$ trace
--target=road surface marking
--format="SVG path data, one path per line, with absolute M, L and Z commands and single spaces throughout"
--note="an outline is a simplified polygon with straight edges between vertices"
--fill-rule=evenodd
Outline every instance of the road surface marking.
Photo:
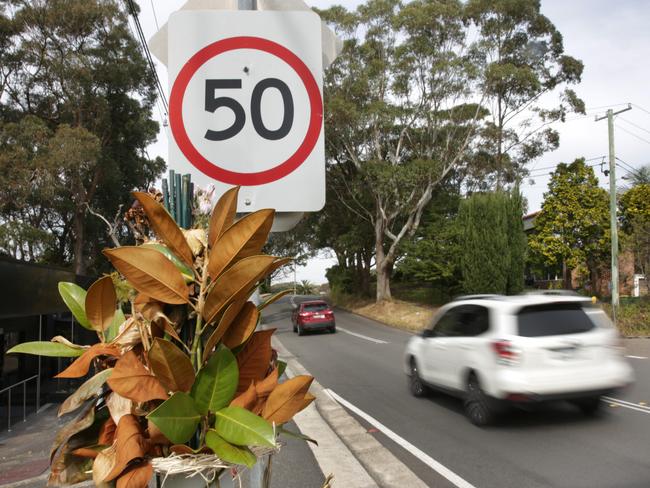
M 425 464 L 459 488 L 477 488 L 471 484 L 419 449 L 394 432 L 374 418 L 347 401 L 330 389 L 323 390 L 334 400 L 368 422 L 392 440 Z
M 337 330 L 341 331 L 353 336 L 361 338 L 365 340 L 366 340 L 380 344 L 388 344 L 388 342 L 386 341 L 381 340 L 373 338 L 360 334 L 353 332 L 339 326 L 337 326 Z
M 630 402 L 610 397 L 604 396 L 602 398 L 603 400 L 614 404 L 618 406 L 638 411 L 645 413 L 650 414 L 650 407 L 644 406 Z
M 643 356 L 628 355 L 625 357 L 629 358 L 636 359 L 648 359 L 648 358 Z

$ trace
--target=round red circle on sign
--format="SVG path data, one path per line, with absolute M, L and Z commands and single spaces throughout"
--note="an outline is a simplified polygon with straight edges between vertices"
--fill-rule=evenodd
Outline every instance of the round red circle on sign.
M 299 167 L 310 154 L 319 138 L 322 124 L 323 105 L 319 87 L 311 72 L 301 59 L 288 49 L 275 42 L 258 37 L 240 36 L 217 41 L 203 48 L 193 55 L 180 71 L 172 87 L 169 105 L 171 131 L 178 146 L 190 163 L 205 174 L 222 182 L 235 185 L 252 186 L 273 182 L 287 175 Z M 298 74 L 306 89 L 310 105 L 310 116 L 306 134 L 302 142 L 294 153 L 282 163 L 265 171 L 250 173 L 235 172 L 222 168 L 211 162 L 201 154 L 190 140 L 183 122 L 182 108 L 184 96 L 189 82 L 200 67 L 209 60 L 222 53 L 237 49 L 256 49 L 273 55 L 284 61 Z

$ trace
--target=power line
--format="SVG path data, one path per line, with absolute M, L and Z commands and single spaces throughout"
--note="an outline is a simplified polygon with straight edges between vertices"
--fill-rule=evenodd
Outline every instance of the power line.
M 626 167 L 624 167 L 628 173 L 632 173 L 633 174 L 639 178 L 643 178 L 643 176 L 641 172 L 630 164 L 617 157 L 615 158 Z
M 165 111 L 165 113 L 168 113 L 168 106 L 166 97 L 156 70 L 155 65 L 150 52 L 138 17 L 137 10 L 132 0 L 125 0 L 127 6 L 130 11 L 132 17 L 136 28 L 136 33 L 140 41 L 143 52 L 151 70 L 157 89 Z
M 650 140 L 648 140 L 630 131 L 619 125 L 617 127 L 632 136 L 635 137 L 640 140 L 649 144 L 650 144 Z
M 632 105 L 645 113 L 650 115 L 650 111 L 634 103 L 630 104 Z
M 541 176 L 547 174 L 547 171 L 543 170 L 554 170 L 562 162 L 558 162 L 553 165 L 529 170 L 529 177 L 533 173 L 541 172 L 540 175 L 535 176 Z M 606 156 L 602 156 L 594 157 L 585 159 L 586 164 L 588 162 L 599 160 L 603 161 Z M 586 166 L 593 167 L 602 164 L 600 162 Z
M 620 120 L 637 128 L 649 134 L 650 134 L 650 130 L 647 129 L 635 123 L 621 117 L 618 117 L 618 120 Z
M 150 0 L 150 2 L 153 14 L 154 20 L 156 27 L 157 30 L 159 30 L 159 26 L 157 17 L 154 5 L 153 0 Z

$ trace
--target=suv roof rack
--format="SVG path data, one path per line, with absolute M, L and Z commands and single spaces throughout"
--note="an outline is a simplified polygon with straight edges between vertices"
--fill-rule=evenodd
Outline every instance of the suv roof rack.
M 538 295 L 559 296 L 583 296 L 576 292 L 576 291 L 564 289 L 557 289 L 555 290 L 539 290 L 531 291 L 524 293 L 527 295 Z
M 453 299 L 453 301 L 465 300 L 486 299 L 500 299 L 504 298 L 504 295 L 496 294 L 472 294 L 470 295 L 464 295 L 458 296 Z

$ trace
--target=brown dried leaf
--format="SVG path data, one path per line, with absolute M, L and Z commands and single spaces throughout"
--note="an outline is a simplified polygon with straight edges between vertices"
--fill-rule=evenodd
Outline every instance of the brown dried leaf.
M 272 256 L 260 255 L 245 258 L 239 261 L 221 275 L 212 288 L 207 297 L 202 312 L 202 314 L 207 323 L 211 323 L 222 309 L 228 304 L 239 299 L 246 299 L 250 293 L 252 288 L 263 275 L 270 265 L 274 262 L 276 258 Z
M 227 228 L 231 226 L 234 220 L 236 214 L 238 193 L 240 187 L 236 186 L 225 192 L 218 201 L 213 210 L 209 225 L 209 233 L 208 242 L 211 249 L 217 240 Z
M 143 458 L 148 449 L 148 443 L 143 434 L 141 426 L 137 418 L 133 415 L 125 415 L 120 421 L 116 430 L 114 443 L 108 448 L 102 451 L 97 457 L 93 466 L 93 479 L 96 484 L 107 481 L 111 481 L 120 475 L 131 462 Z
M 153 475 L 153 467 L 151 463 L 147 462 L 148 463 L 142 463 L 130 468 L 117 479 L 116 488 L 146 488 Z
M 229 406 L 236 406 L 250 410 L 256 405 L 258 399 L 255 386 L 251 383 L 246 391 L 232 400 Z
M 98 395 L 102 390 L 108 376 L 112 373 L 112 369 L 107 369 L 98 373 L 86 381 L 72 394 L 61 404 L 56 416 L 60 417 L 77 409 L 88 399 Z
M 85 309 L 88 320 L 95 330 L 100 331 L 106 330 L 112 323 L 115 314 L 117 298 L 114 286 L 110 276 L 104 276 L 93 283 L 86 294 L 85 305 Z
M 263 209 L 247 215 L 229 227 L 218 240 L 209 256 L 208 271 L 211 278 L 215 279 L 231 264 L 243 258 L 254 255 L 259 254 L 266 241 L 273 222 L 274 210 L 268 209 Z
M 170 447 L 170 451 L 176 454 L 194 454 L 194 452 L 189 446 L 182 444 L 177 444 Z
M 103 343 L 97 343 L 92 346 L 72 363 L 62 372 L 55 376 L 57 378 L 78 378 L 86 375 L 94 358 L 103 355 L 117 357 L 121 355 L 120 350 L 116 346 Z
M 54 455 L 61 445 L 67 443 L 72 436 L 88 428 L 93 424 L 95 417 L 95 407 L 94 402 L 90 401 L 87 404 L 77 417 L 58 431 L 50 451 L 50 461 L 52 461 Z
M 67 486 L 79 483 L 87 480 L 91 477 L 86 473 L 92 467 L 92 459 L 79 457 L 72 454 L 72 452 L 68 452 L 70 448 L 67 443 L 62 448 L 58 455 L 52 461 L 50 467 L 50 473 L 47 484 L 49 486 Z
M 51 342 L 54 342 L 64 344 L 72 348 L 79 349 L 87 349 L 90 347 L 88 346 L 83 346 L 75 344 L 68 340 L 64 337 L 59 335 L 60 336 L 54 336 L 51 340 Z
M 251 383 L 265 378 L 266 374 L 269 369 L 272 356 L 271 336 L 276 329 L 267 330 L 255 332 L 244 348 L 237 354 L 237 361 L 239 368 L 239 381 L 237 390 L 237 394 L 243 393 Z
M 207 247 L 207 237 L 204 229 L 198 228 L 193 228 L 195 229 L 182 230 L 188 244 L 194 256 L 200 255 L 203 250 Z
M 167 392 L 158 379 L 149 372 L 139 360 L 134 351 L 129 351 L 121 358 L 116 362 L 112 375 L 107 381 L 112 390 L 122 396 L 137 402 L 143 402 L 158 399 L 164 400 L 168 398 Z
M 112 417 L 109 417 L 102 425 L 99 430 L 99 434 L 97 444 L 108 446 L 113 444 L 114 440 L 115 431 L 117 426 Z
M 305 404 L 305 395 L 314 378 L 307 375 L 300 375 L 290 379 L 276 387 L 269 396 L 262 412 L 262 416 L 270 422 L 278 424 L 283 424 L 290 420 L 297 413 L 310 403 Z
M 124 397 L 113 391 L 106 398 L 106 403 L 112 420 L 115 426 L 118 425 L 121 418 L 126 415 L 133 414 L 135 410 L 135 407 L 132 400 Z M 112 441 L 106 444 L 107 445 L 112 444 Z
M 193 267 L 193 257 L 192 252 L 183 233 L 174 220 L 164 207 L 149 194 L 142 192 L 133 192 L 133 196 L 140 202 L 147 215 L 150 224 L 156 234 L 166 245 L 177 256 L 189 266 Z
M 164 339 L 156 338 L 151 348 L 148 353 L 149 363 L 152 371 L 168 391 L 176 392 L 177 391 L 189 392 L 194 382 L 195 376 L 192 364 L 188 356 L 172 343 Z
M 255 305 L 251 302 L 246 302 L 246 303 L 224 335 L 222 341 L 223 344 L 230 349 L 232 349 L 244 343 L 251 335 L 254 331 L 257 325 L 259 317 L 259 313 Z
M 244 304 L 244 301 L 235 301 L 229 305 L 220 320 L 218 325 L 207 340 L 203 353 L 203 362 L 206 362 L 216 346 L 231 325 Z
M 260 398 L 267 399 L 270 393 L 274 390 L 278 384 L 279 371 L 276 366 L 268 376 L 261 381 L 255 384 L 255 387 L 257 395 Z
M 189 290 L 180 271 L 161 253 L 153 249 L 135 246 L 124 246 L 113 249 L 105 249 L 103 252 L 108 258 L 116 269 L 125 276 L 131 285 L 140 292 L 164 303 L 175 304 L 189 303 Z
M 157 444 L 170 445 L 171 443 L 167 438 L 154 423 L 150 420 L 148 420 L 148 426 L 147 430 L 149 437 L 152 444 Z
M 79 448 L 72 451 L 71 452 L 73 455 L 85 458 L 95 459 L 99 453 L 100 452 L 96 449 L 88 448 Z

